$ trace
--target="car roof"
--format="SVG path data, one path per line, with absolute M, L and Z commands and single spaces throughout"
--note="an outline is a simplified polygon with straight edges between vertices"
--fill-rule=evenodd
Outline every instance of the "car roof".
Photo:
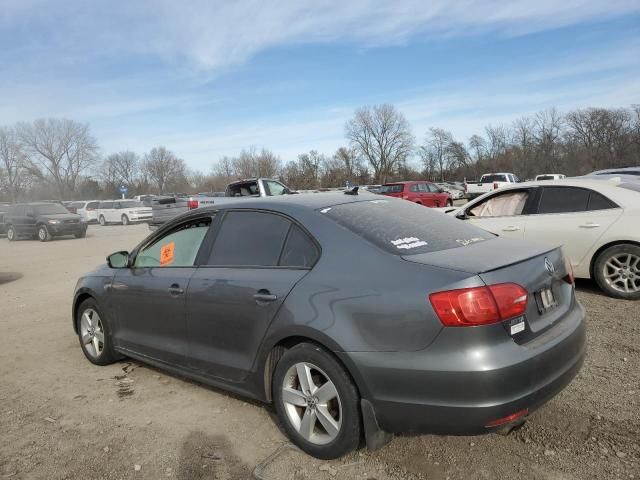
M 412 180 L 410 181 L 403 181 L 389 182 L 382 185 L 380 186 L 394 185 L 405 184 L 424 183 L 433 183 L 432 181 L 428 180 Z

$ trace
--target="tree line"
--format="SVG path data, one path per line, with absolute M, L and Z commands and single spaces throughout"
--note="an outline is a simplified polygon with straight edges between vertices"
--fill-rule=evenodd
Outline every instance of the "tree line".
M 0 128 L 0 200 L 101 198 L 118 197 L 118 186 L 125 185 L 130 195 L 151 193 L 223 191 L 227 183 L 236 179 L 257 176 L 278 178 L 293 189 L 311 189 L 402 180 L 425 179 L 436 181 L 474 179 L 487 172 L 506 171 L 515 173 L 521 178 L 529 178 L 541 173 L 562 173 L 568 175 L 581 175 L 597 169 L 640 164 L 640 105 L 623 108 L 592 108 L 578 109 L 562 114 L 554 108 L 520 118 L 509 124 L 487 126 L 482 133 L 461 141 L 448 130 L 434 126 L 427 130 L 418 142 L 405 116 L 394 105 L 384 104 L 359 108 L 345 125 L 345 144 L 330 155 L 313 150 L 298 155 L 296 159 L 285 161 L 268 149 L 247 148 L 235 156 L 225 156 L 217 160 L 208 173 L 189 169 L 186 162 L 164 146 L 158 146 L 143 154 L 125 151 L 102 155 L 88 124 L 66 119 L 40 119 Z

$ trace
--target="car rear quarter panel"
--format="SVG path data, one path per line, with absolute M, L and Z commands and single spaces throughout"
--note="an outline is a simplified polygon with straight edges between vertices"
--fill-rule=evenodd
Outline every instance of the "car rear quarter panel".
M 429 304 L 428 296 L 432 291 L 482 285 L 480 278 L 469 273 L 411 263 L 381 250 L 330 220 L 322 218 L 317 222 L 305 223 L 322 246 L 321 258 L 315 266 L 293 289 L 272 323 L 267 334 L 267 344 L 272 345 L 292 331 L 313 330 L 331 339 L 335 349 L 342 351 L 415 351 L 427 347 L 443 328 Z

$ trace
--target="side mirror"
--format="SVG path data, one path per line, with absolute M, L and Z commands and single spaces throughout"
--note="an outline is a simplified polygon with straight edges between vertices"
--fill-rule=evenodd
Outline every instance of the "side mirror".
M 287 195 L 292 193 L 290 189 L 288 187 L 284 187 L 283 192 L 283 194 Z
M 126 251 L 119 251 L 121 252 L 116 252 L 108 256 L 106 260 L 109 267 L 114 269 L 129 268 L 129 253 Z
M 465 220 L 469 218 L 467 214 L 466 214 L 464 210 L 455 215 L 456 218 L 461 220 Z

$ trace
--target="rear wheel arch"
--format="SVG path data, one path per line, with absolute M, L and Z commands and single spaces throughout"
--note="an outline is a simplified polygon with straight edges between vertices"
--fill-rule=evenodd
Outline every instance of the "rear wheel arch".
M 595 264 L 598 258 L 602 252 L 611 247 L 628 244 L 640 247 L 640 242 L 629 240 L 615 240 L 617 241 L 612 241 L 601 246 L 595 251 L 590 260 L 589 273 L 591 279 L 594 279 L 594 270 Z
M 261 370 L 263 373 L 263 386 L 265 398 L 268 402 L 272 402 L 273 398 L 271 389 L 273 376 L 276 366 L 286 351 L 302 343 L 306 343 L 314 345 L 320 348 L 335 359 L 344 369 L 348 374 L 359 393 L 362 398 L 366 398 L 365 394 L 366 388 L 363 392 L 363 387 L 354 372 L 354 367 L 346 362 L 335 353 L 334 349 L 327 347 L 323 342 L 307 336 L 299 335 L 293 335 L 283 338 L 278 341 L 269 349 L 263 362 Z

